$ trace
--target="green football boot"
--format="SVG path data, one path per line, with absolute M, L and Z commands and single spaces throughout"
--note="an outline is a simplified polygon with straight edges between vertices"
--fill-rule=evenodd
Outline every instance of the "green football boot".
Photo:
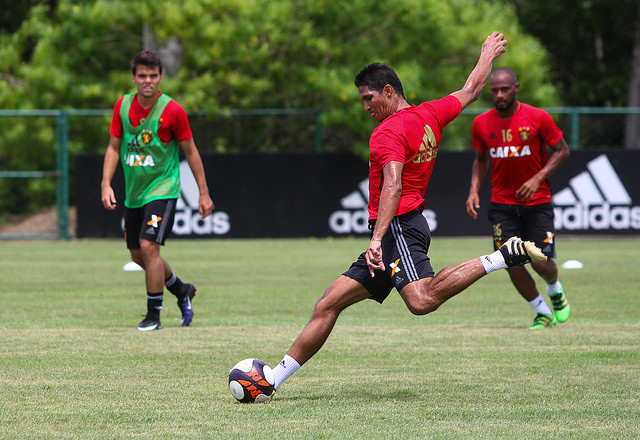
M 552 303 L 553 312 L 558 322 L 564 322 L 568 320 L 570 313 L 570 305 L 565 295 L 563 290 L 555 293 L 553 295 L 549 295 Z
M 540 313 L 538 313 L 534 319 L 533 324 L 529 329 L 534 330 L 550 327 L 556 324 L 557 320 L 554 314 L 549 315 Z

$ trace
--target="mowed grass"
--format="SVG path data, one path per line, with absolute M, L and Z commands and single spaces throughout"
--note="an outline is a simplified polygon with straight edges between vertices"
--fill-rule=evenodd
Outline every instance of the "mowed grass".
M 253 356 L 275 365 L 307 322 L 319 295 L 368 245 L 365 239 L 235 240 L 170 240 L 162 253 L 180 277 L 199 286 L 192 328 L 180 328 L 180 314 L 173 296 L 166 292 L 161 331 L 142 333 L 134 330 L 146 310 L 143 272 L 124 272 L 121 267 L 130 260 L 122 240 L 35 241 L 5 241 L 0 244 L 0 439 L 540 439 L 640 439 L 640 353 L 639 240 L 630 237 L 618 239 L 560 239 L 558 263 L 574 258 L 584 263 L 583 270 L 561 270 L 561 279 L 573 308 L 569 322 L 541 331 L 528 331 L 534 312 L 516 293 L 504 271 L 487 276 L 428 316 L 411 316 L 395 291 L 382 306 L 368 300 L 345 310 L 323 350 L 283 385 L 269 405 L 236 404 L 227 387 L 228 370 L 238 361 Z M 430 254 L 436 270 L 488 252 L 490 238 L 434 238 Z

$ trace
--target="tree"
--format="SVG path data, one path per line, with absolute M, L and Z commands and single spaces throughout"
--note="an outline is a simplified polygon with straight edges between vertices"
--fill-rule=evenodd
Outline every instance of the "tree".
M 579 2 L 562 1 L 552 2 L 536 2 L 524 0 L 510 0 L 525 31 L 538 38 L 550 54 L 553 78 L 561 93 L 562 104 L 566 106 L 640 106 L 640 93 L 637 89 L 640 81 L 640 61 L 632 55 L 640 51 L 640 4 L 637 0 L 583 0 Z M 611 145 L 622 144 L 640 149 L 640 117 L 630 114 L 626 119 L 626 141 L 623 130 L 612 132 L 610 123 L 602 119 L 593 121 L 587 129 L 598 129 L 598 125 L 603 125 L 602 129 L 610 133 L 608 138 Z
M 460 88 L 476 62 L 482 41 L 493 29 L 505 32 L 510 43 L 507 54 L 496 64 L 513 66 L 529 85 L 522 96 L 535 105 L 554 105 L 558 95 L 548 79 L 549 68 L 543 48 L 521 30 L 511 7 L 485 0 L 389 0 L 385 2 L 316 0 L 113 0 L 96 0 L 89 2 L 62 0 L 37 3 L 16 31 L 0 33 L 0 108 L 111 108 L 118 97 L 132 89 L 129 61 L 145 45 L 174 50 L 173 67 L 167 70 L 162 90 L 179 100 L 188 111 L 221 111 L 234 108 L 325 108 L 325 151 L 366 151 L 366 142 L 375 122 L 363 110 L 352 78 L 365 65 L 376 60 L 388 63 L 397 70 L 404 83 L 408 100 L 414 103 L 443 96 Z M 39 167 L 54 143 L 54 132 L 41 121 L 16 123 L 0 120 L 4 144 L 0 146 L 0 167 Z M 299 130 L 281 118 L 272 119 L 274 130 L 287 134 L 275 140 L 262 136 L 263 126 L 253 125 L 242 128 L 258 141 L 252 146 L 228 146 L 215 135 L 197 139 L 200 149 L 214 151 L 244 151 L 297 151 Z M 71 154 L 104 151 L 108 138 L 108 119 L 74 121 Z M 470 121 L 450 128 L 442 149 L 467 149 Z M 29 157 L 16 158 L 11 149 L 28 141 Z
M 629 84 L 628 105 L 632 107 L 640 108 L 640 18 L 636 24 L 632 58 L 632 66 Z M 625 140 L 624 144 L 626 149 L 640 149 L 640 114 L 629 114 L 626 119 Z

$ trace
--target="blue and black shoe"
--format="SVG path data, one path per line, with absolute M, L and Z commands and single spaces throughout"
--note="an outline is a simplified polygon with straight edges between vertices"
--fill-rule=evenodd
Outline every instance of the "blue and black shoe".
M 177 304 L 180 309 L 182 314 L 181 323 L 182 326 L 189 326 L 194 316 L 194 312 L 192 306 L 192 300 L 196 295 L 197 289 L 194 285 L 189 283 L 185 283 L 185 289 L 186 293 L 183 299 L 179 299 Z

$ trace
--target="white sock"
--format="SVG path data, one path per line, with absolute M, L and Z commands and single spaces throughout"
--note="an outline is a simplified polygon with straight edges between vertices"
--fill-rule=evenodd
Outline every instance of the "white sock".
M 549 295 L 552 295 L 558 292 L 562 292 L 562 287 L 559 281 L 554 282 L 556 283 L 551 284 L 547 284 L 547 291 Z
M 497 270 L 508 268 L 507 267 L 506 263 L 502 254 L 499 250 L 497 250 L 491 254 L 482 256 L 480 258 L 483 265 L 487 274 Z
M 541 313 L 547 315 L 551 315 L 552 313 L 546 302 L 544 300 L 541 295 L 538 295 L 534 300 L 530 301 L 529 302 L 529 303 L 534 309 L 537 313 Z
M 285 355 L 283 359 L 277 366 L 273 368 L 273 371 L 275 379 L 275 384 L 274 388 L 277 390 L 282 383 L 286 380 L 300 368 L 299 363 L 294 359 L 288 355 Z

